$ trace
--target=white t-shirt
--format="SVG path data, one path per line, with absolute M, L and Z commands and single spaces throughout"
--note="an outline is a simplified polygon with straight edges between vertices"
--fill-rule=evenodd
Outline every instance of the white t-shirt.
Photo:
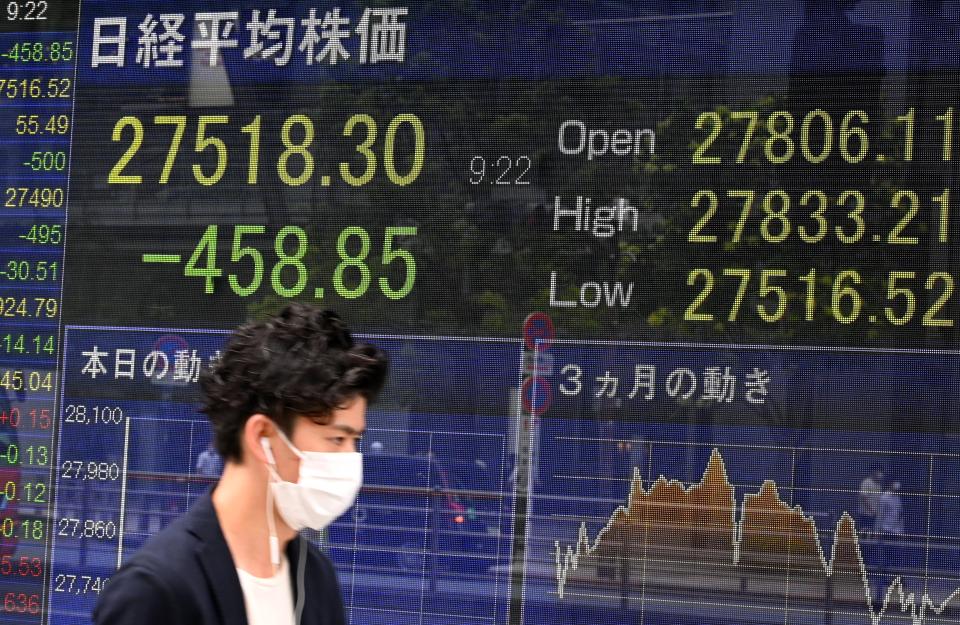
M 243 593 L 248 625 L 295 625 L 293 593 L 287 558 L 284 558 L 277 574 L 269 578 L 256 577 L 241 569 L 237 569 L 238 574 Z
M 882 491 L 880 484 L 870 476 L 862 480 L 860 487 L 859 511 L 861 515 L 874 517 L 876 516 Z
M 905 531 L 903 515 L 903 505 L 900 496 L 895 492 L 887 491 L 880 496 L 875 523 L 875 531 L 892 535 L 903 535 Z

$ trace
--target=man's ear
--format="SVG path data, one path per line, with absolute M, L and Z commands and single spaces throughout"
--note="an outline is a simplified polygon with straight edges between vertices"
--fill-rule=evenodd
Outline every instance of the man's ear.
M 271 463 L 274 464 L 273 458 L 269 458 L 261 441 L 265 437 L 270 437 L 277 431 L 274 422 L 270 418 L 262 414 L 258 413 L 251 416 L 245 423 L 242 434 L 242 442 L 244 458 L 250 457 L 259 464 Z

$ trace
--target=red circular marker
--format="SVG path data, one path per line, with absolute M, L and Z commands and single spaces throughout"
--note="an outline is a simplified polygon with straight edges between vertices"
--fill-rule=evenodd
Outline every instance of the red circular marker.
M 182 387 L 188 385 L 187 379 L 175 379 L 174 375 L 177 352 L 190 350 L 190 344 L 184 336 L 177 334 L 165 334 L 156 339 L 153 346 L 153 351 L 165 354 L 165 364 L 159 368 L 160 374 L 148 376 L 152 384 L 164 386 Z
M 154 343 L 153 350 L 165 352 L 168 356 L 173 357 L 176 351 L 189 349 L 191 344 L 182 336 L 178 334 L 165 334 L 156 339 Z
M 535 350 L 544 351 L 550 349 L 552 343 L 555 338 L 555 330 L 553 322 L 550 316 L 542 312 L 534 312 L 527 316 L 523 325 L 523 334 L 526 348 L 530 350 Z
M 521 390 L 521 398 L 523 410 L 528 413 L 535 416 L 539 416 L 545 413 L 550 407 L 552 403 L 553 395 L 552 389 L 549 382 L 541 376 L 534 375 L 526 379 L 523 383 Z

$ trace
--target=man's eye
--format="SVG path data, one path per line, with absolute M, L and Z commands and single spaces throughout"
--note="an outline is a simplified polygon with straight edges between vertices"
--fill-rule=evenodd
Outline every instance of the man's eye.
M 347 439 L 344 437 L 334 437 L 329 440 L 335 444 L 339 445 L 343 444 L 343 442 Z

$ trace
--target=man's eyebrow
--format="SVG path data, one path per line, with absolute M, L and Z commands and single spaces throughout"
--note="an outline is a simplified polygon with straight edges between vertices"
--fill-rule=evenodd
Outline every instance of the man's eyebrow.
M 329 427 L 331 427 L 340 430 L 352 435 L 361 436 L 365 433 L 365 430 L 357 430 L 350 426 L 343 424 L 334 424 Z

